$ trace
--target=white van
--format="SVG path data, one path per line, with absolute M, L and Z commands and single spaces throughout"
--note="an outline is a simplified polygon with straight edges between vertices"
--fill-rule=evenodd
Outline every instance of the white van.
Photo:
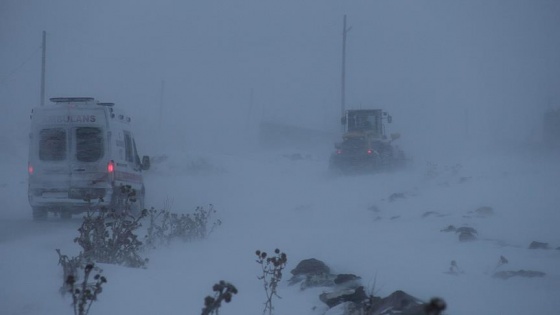
M 53 103 L 32 109 L 28 172 L 29 176 L 28 198 L 33 211 L 33 219 L 45 219 L 49 212 L 58 213 L 64 218 L 92 209 L 93 205 L 114 208 L 121 206 L 123 188 L 132 188 L 136 193 L 136 202 L 131 203 L 134 211 L 143 209 L 145 192 L 142 171 L 149 168 L 149 159 L 146 155 L 140 161 L 131 127 L 131 118 L 115 110 L 113 103 L 101 103 L 90 97 L 61 97 L 49 99 Z

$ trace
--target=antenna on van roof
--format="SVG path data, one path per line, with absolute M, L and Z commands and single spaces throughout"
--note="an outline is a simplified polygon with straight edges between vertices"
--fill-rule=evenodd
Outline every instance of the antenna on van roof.
M 80 102 L 89 102 L 94 101 L 94 98 L 90 97 L 57 97 L 53 98 L 50 98 L 50 101 L 56 103 L 61 103 Z

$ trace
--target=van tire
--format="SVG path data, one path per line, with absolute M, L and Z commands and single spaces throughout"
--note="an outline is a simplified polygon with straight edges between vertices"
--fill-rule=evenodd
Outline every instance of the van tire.
M 137 216 L 140 215 L 145 208 L 145 188 L 142 184 L 142 186 L 141 190 L 137 196 L 136 204 L 136 208 L 137 212 L 135 215 Z
M 46 208 L 42 207 L 32 207 L 32 216 L 34 221 L 42 221 L 46 220 L 48 216 L 48 212 Z
M 145 208 L 144 207 L 144 198 L 143 193 L 136 198 L 136 202 L 132 204 L 132 214 L 136 217 L 140 216 L 142 212 Z
M 119 188 L 113 188 L 113 192 L 111 196 L 111 200 L 109 206 L 110 210 L 117 212 L 119 212 L 123 211 L 124 204 L 122 199 L 121 196 Z

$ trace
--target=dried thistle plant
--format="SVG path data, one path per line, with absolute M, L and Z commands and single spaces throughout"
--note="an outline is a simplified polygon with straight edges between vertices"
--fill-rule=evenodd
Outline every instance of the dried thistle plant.
M 262 273 L 258 278 L 263 281 L 263 285 L 266 297 L 265 307 L 262 314 L 272 314 L 274 308 L 272 302 L 274 296 L 281 298 L 277 293 L 278 284 L 282 278 L 282 271 L 285 267 L 287 263 L 287 255 L 278 249 L 274 249 L 275 256 L 269 256 L 266 252 L 258 250 L 256 252 L 257 258 L 256 262 L 261 265 Z
M 226 282 L 222 280 L 213 286 L 214 296 L 207 296 L 204 301 L 205 306 L 202 310 L 202 315 L 219 314 L 219 309 L 223 300 L 228 304 L 231 300 L 233 295 L 238 293 L 237 288 L 230 283 Z
M 88 314 L 93 302 L 97 300 L 98 295 L 102 292 L 102 285 L 107 282 L 106 277 L 99 275 L 102 271 L 99 269 L 94 267 L 94 264 L 87 264 L 84 269 L 84 276 L 82 282 L 76 286 L 76 277 L 73 275 L 69 275 L 66 280 L 66 286 L 68 287 L 68 291 L 72 294 L 72 303 L 75 315 L 84 315 Z M 94 269 L 100 272 L 94 276 L 94 282 L 92 283 L 88 282 L 91 273 Z

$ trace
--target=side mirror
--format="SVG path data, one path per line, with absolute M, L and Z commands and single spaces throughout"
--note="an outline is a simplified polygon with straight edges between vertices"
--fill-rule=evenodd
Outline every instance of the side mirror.
M 346 116 L 342 116 L 344 117 L 341 117 L 341 125 L 346 125 L 347 121 Z
M 388 123 L 392 123 L 392 116 L 390 115 L 388 115 L 387 118 Z
M 400 138 L 400 133 L 392 133 L 390 136 L 392 141 L 393 141 Z
M 141 166 L 143 170 L 148 170 L 150 167 L 150 160 L 149 156 L 143 156 L 142 160 L 142 164 Z

